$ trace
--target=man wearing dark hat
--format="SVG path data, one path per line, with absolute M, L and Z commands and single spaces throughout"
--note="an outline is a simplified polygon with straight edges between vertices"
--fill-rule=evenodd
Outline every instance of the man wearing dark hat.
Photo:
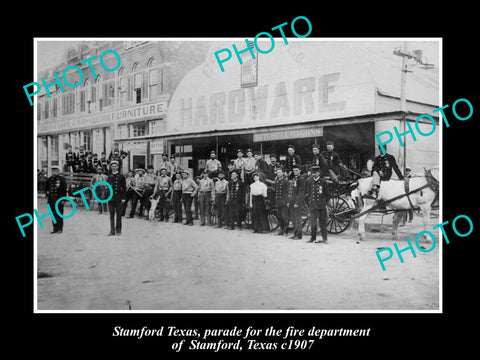
M 233 230 L 236 221 L 240 230 L 242 228 L 241 221 L 241 208 L 244 203 L 245 199 L 244 184 L 238 178 L 238 174 L 235 170 L 231 174 L 231 179 L 228 184 L 227 201 L 228 206 L 230 214 L 230 229 Z
M 160 213 L 160 221 L 164 221 L 168 222 L 169 217 L 168 206 L 167 200 L 172 190 L 172 182 L 171 178 L 167 174 L 167 169 L 164 167 L 160 169 L 160 175 L 156 179 L 153 195 L 155 198 L 159 196 L 159 201 L 157 207 Z
M 86 161 L 87 155 L 84 145 L 80 145 L 78 155 L 77 153 L 76 160 L 76 167 L 78 172 L 86 172 L 87 163 Z
M 378 147 L 379 148 L 380 154 L 374 159 L 374 163 L 372 169 L 372 188 L 370 191 L 373 197 L 377 198 L 379 190 L 380 185 L 380 181 L 389 181 L 394 171 L 399 179 L 403 180 L 404 178 L 396 162 L 395 157 L 387 153 L 387 146 L 383 145 L 386 154 L 383 154 L 380 144 Z
M 119 170 L 119 172 L 122 167 L 123 161 L 118 148 L 115 148 L 113 151 L 113 153 L 110 153 L 110 162 L 112 161 L 116 161 L 118 162 Z
M 288 203 L 290 217 L 292 220 L 294 228 L 294 235 L 289 239 L 302 239 L 302 227 L 301 220 L 302 210 L 305 204 L 305 178 L 301 176 L 300 166 L 296 164 L 292 166 L 292 171 L 293 177 L 290 181 Z
M 288 235 L 288 223 L 289 225 L 288 208 L 287 204 L 288 202 L 289 182 L 284 175 L 284 170 L 280 167 L 276 167 L 276 176 L 274 184 L 275 197 L 275 201 L 277 216 L 279 223 L 280 230 L 278 235 Z
M 210 156 L 210 160 L 209 158 L 206 162 L 206 169 L 211 179 L 217 177 L 218 171 L 222 169 L 222 167 L 221 163 L 216 157 L 215 151 L 211 151 Z
M 320 173 L 322 177 L 328 175 L 328 165 L 326 160 L 324 156 L 320 154 L 320 145 L 316 144 L 312 144 L 312 166 L 316 166 L 320 167 Z
M 47 197 L 47 202 L 50 208 L 52 213 L 55 213 L 55 205 L 58 199 L 66 196 L 66 192 L 67 186 L 66 181 L 64 177 L 60 175 L 60 170 L 58 166 L 51 166 L 52 175 L 47 179 L 46 185 L 46 189 L 45 193 Z M 54 216 L 52 216 L 53 231 L 50 233 L 52 234 L 56 233 L 61 234 L 63 230 L 63 218 L 60 216 L 55 216 L 56 221 L 53 220 Z M 63 201 L 59 201 L 57 209 L 57 212 L 63 215 L 63 211 L 64 207 Z
M 72 172 L 74 171 L 76 159 L 76 154 L 72 151 L 72 147 L 70 144 L 65 155 L 66 164 L 65 162 L 65 171 Z
M 261 180 L 264 181 L 264 180 L 268 175 L 269 170 L 267 162 L 261 158 L 260 154 L 258 152 L 254 152 L 255 166 L 255 172 L 259 173 L 260 177 L 261 175 Z
M 310 217 L 311 231 L 311 237 L 308 242 L 313 242 L 317 243 L 316 237 L 317 233 L 317 221 L 319 222 L 322 239 L 325 244 L 327 243 L 327 210 L 326 206 L 328 201 L 329 195 L 328 184 L 320 176 L 321 171 L 319 166 L 311 166 L 312 177 L 306 182 L 306 197 L 308 201 Z
M 334 181 L 338 181 L 338 177 L 343 175 L 343 170 L 345 167 L 338 153 L 334 151 L 334 145 L 333 141 L 326 141 L 326 150 L 320 154 L 325 158 L 327 164 L 327 168 L 330 176 Z
M 285 170 L 287 173 L 287 175 L 290 179 L 293 178 L 293 174 L 292 170 L 294 165 L 300 166 L 301 164 L 301 160 L 299 156 L 295 154 L 295 148 L 292 144 L 287 147 L 287 155 L 285 161 Z
M 108 203 L 108 205 L 110 216 L 110 231 L 109 236 L 116 235 L 121 235 L 122 227 L 122 216 L 123 202 L 125 201 L 126 191 L 126 183 L 125 178 L 119 171 L 119 162 L 113 159 L 110 163 L 110 168 L 111 172 L 107 180 L 111 187 L 111 191 L 113 191 L 112 197 Z
M 217 228 L 221 228 L 223 223 L 226 223 L 225 214 L 225 205 L 227 196 L 228 188 L 228 182 L 225 178 L 225 174 L 223 170 L 218 171 L 218 179 L 214 185 L 214 201 L 217 212 Z

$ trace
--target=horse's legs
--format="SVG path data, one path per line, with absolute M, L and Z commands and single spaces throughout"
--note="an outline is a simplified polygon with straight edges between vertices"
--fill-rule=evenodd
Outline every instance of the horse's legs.
M 431 212 L 431 204 L 429 203 L 425 204 L 420 205 L 420 208 L 423 220 L 423 230 L 426 231 L 430 231 L 429 227 Z M 428 238 L 426 234 L 423 234 L 424 240 L 427 240 Z
M 393 217 L 392 230 L 392 234 L 395 240 L 398 240 L 398 228 L 400 223 L 403 219 L 406 212 L 404 211 L 398 211 L 394 213 Z
M 359 239 L 363 241 L 366 240 L 365 226 L 365 221 L 369 213 L 366 213 L 366 214 L 358 218 L 358 231 Z M 371 204 L 366 201 L 364 201 L 364 205 L 362 209 L 359 211 L 365 211 L 369 209 L 374 205 L 372 204 Z

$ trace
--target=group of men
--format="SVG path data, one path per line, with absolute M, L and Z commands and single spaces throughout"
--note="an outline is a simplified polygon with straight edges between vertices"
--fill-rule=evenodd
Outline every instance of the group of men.
M 111 161 L 118 161 L 121 170 L 123 159 L 128 155 L 124 152 L 116 148 L 111 153 L 107 159 L 105 152 L 101 153 L 100 157 L 95 153 L 85 150 L 85 146 L 81 145 L 78 152 L 72 152 L 72 146 L 68 146 L 67 151 L 65 154 L 65 161 L 64 172 L 96 173 L 99 166 L 106 175 L 109 171 L 109 165 Z
M 185 212 L 185 225 L 193 225 L 192 202 L 200 213 L 200 226 L 212 225 L 210 207 L 213 203 L 217 211 L 217 228 L 225 226 L 229 229 L 242 228 L 242 223 L 245 219 L 245 211 L 248 206 L 252 207 L 251 192 L 255 191 L 254 196 L 268 198 L 268 193 L 258 183 L 269 185 L 273 194 L 271 198 L 255 210 L 266 212 L 269 207 L 275 206 L 279 227 L 278 235 L 288 236 L 290 221 L 293 225 L 293 235 L 290 239 L 302 239 L 302 216 L 308 208 L 311 224 L 311 237 L 307 242 L 319 242 L 316 238 L 318 222 L 323 242 L 327 244 L 327 204 L 329 197 L 329 185 L 324 178 L 328 177 L 336 181 L 348 170 L 334 150 L 333 142 L 328 141 L 325 151 L 321 152 L 318 144 L 312 145 L 312 157 L 309 168 L 302 173 L 302 160 L 296 153 L 293 145 L 288 146 L 284 163 L 277 162 L 276 156 L 272 155 L 269 164 L 248 148 L 247 157 L 243 157 L 243 150 L 238 150 L 236 159 L 229 162 L 225 171 L 213 150 L 199 177 L 192 178 L 189 171 L 176 164 L 173 155 L 168 162 L 167 154 L 163 154 L 162 163 L 158 174 L 154 174 L 153 166 L 129 172 L 126 178 L 119 172 L 120 162 L 114 158 L 108 164 L 108 176 L 101 165 L 97 165 L 97 173 L 92 179 L 92 186 L 99 181 L 107 181 L 113 190 L 113 197 L 108 203 L 108 211 L 110 215 L 110 235 L 121 235 L 122 217 L 126 215 L 127 203 L 132 202 L 128 219 L 135 215 L 139 203 L 138 215 L 142 217 L 150 210 L 152 200 L 157 201 L 157 209 L 160 221 L 169 221 L 170 206 L 174 211 L 174 222 L 181 223 Z M 382 154 L 375 158 L 373 169 L 374 184 L 372 191 L 378 193 L 378 180 L 389 180 L 394 170 L 399 178 L 403 178 L 394 157 L 388 154 Z M 53 203 L 65 193 L 64 179 L 59 175 L 57 168 L 47 182 L 47 198 Z M 108 195 L 107 186 L 98 186 L 96 192 L 100 199 L 105 199 Z M 54 225 L 54 233 L 63 231 L 61 221 Z M 99 213 L 106 212 L 106 208 L 99 204 Z M 263 216 L 252 216 L 254 222 Z M 254 232 L 261 232 L 257 226 Z

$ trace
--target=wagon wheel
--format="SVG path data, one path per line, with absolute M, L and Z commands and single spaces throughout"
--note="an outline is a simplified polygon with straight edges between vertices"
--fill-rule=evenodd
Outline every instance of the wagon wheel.
M 351 209 L 347 201 L 340 197 L 332 197 L 327 204 L 328 215 L 327 226 L 327 232 L 335 234 L 339 234 L 345 231 L 349 226 L 351 222 L 350 213 L 353 209 Z

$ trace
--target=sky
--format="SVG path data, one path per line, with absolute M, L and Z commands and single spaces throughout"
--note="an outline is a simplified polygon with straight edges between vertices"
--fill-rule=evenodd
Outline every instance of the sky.
M 54 66 L 62 62 L 63 55 L 66 49 L 77 46 L 82 41 L 65 41 L 50 41 L 46 40 L 38 41 L 37 66 L 39 71 L 41 72 Z M 427 58 L 429 63 L 434 63 L 437 67 L 439 64 L 439 59 L 438 48 L 436 42 L 428 41 L 409 41 L 407 42 L 409 50 L 418 49 L 423 49 L 423 55 Z M 401 40 L 395 40 L 392 42 L 385 43 L 384 41 L 378 41 L 378 46 L 383 52 L 391 54 L 393 51 L 392 45 L 395 45 L 401 46 L 402 42 Z M 90 41 L 95 39 L 86 39 Z

